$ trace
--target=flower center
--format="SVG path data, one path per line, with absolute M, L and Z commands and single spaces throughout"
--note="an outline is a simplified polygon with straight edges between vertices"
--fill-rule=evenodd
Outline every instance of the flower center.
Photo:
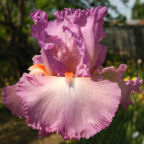
M 66 81 L 69 86 L 72 86 L 74 77 L 74 74 L 71 72 L 66 72 L 65 75 Z
M 74 74 L 71 72 L 66 72 L 65 75 L 66 78 L 70 79 L 74 77 Z

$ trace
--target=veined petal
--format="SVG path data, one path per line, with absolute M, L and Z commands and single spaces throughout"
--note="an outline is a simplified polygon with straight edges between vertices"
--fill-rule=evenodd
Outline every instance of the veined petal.
M 46 135 L 52 132 L 56 132 L 62 135 L 66 139 L 73 139 L 71 138 L 79 139 L 82 137 L 88 138 L 92 136 L 108 126 L 111 122 L 113 117 L 114 116 L 119 104 L 121 96 L 121 91 L 117 84 L 108 80 L 103 79 L 98 77 L 92 78 L 87 78 L 83 77 L 75 78 L 68 73 L 68 80 L 67 77 L 44 76 L 38 75 L 40 76 L 24 74 L 19 83 L 17 90 L 17 94 L 23 102 L 25 110 L 28 125 L 34 128 L 34 129 L 38 129 L 41 136 Z
M 125 64 L 121 64 L 118 69 L 116 69 L 112 66 L 105 68 L 101 69 L 97 70 L 99 69 L 96 70 L 98 73 L 99 74 L 103 76 L 107 79 L 113 82 L 116 82 L 119 86 L 121 90 L 121 103 L 123 107 L 123 108 L 127 108 L 128 105 L 132 103 L 129 97 L 132 91 L 133 92 L 141 92 L 139 91 L 139 87 L 142 83 L 142 79 L 141 81 L 138 77 L 136 80 L 132 80 L 124 81 L 123 78 L 123 74 L 126 70 L 126 68 L 127 68 Z
M 55 12 L 55 14 L 58 20 L 58 23 L 62 23 L 62 24 L 58 26 L 59 31 L 57 31 L 53 29 L 50 30 L 52 35 L 53 34 L 59 35 L 60 29 L 63 29 L 60 27 L 63 23 L 63 26 L 65 26 L 69 27 L 69 29 L 78 35 L 81 35 L 82 38 L 85 43 L 89 61 L 91 64 L 91 69 L 95 66 L 100 66 L 104 61 L 106 53 L 106 46 L 104 46 L 98 43 L 106 36 L 106 34 L 103 29 L 104 17 L 107 12 L 107 8 L 105 7 L 99 6 L 99 7 L 88 9 L 90 10 L 84 10 L 76 9 L 78 10 L 72 9 L 63 9 L 65 10 Z M 78 32 L 77 28 L 78 26 L 79 30 Z M 56 21 L 55 22 L 56 24 Z
M 107 11 L 107 9 L 108 8 L 99 6 L 99 7 L 88 9 L 90 10 L 83 10 L 77 9 L 79 10 L 71 9 L 63 9 L 65 10 L 55 12 L 56 18 L 56 20 L 48 22 L 46 19 L 46 13 L 39 10 L 36 11 L 32 14 L 31 15 L 34 21 L 34 25 L 32 26 L 31 33 L 33 37 L 35 37 L 39 44 L 40 44 L 41 48 L 45 45 L 49 43 L 54 43 L 57 47 L 56 48 L 57 50 L 54 55 L 57 60 L 63 62 L 66 66 L 68 69 L 68 71 L 74 72 L 76 76 L 90 76 L 90 74 L 93 69 L 94 68 L 98 67 L 103 64 L 105 58 L 107 47 L 100 44 L 100 42 L 106 35 L 103 29 L 104 17 Z
M 52 71 L 58 75 L 59 76 L 64 76 L 64 74 L 66 71 L 67 70 L 65 65 L 63 64 L 65 63 L 63 63 L 54 56 L 56 55 L 53 55 L 52 50 L 53 48 L 54 50 L 55 46 L 54 44 L 47 43 L 49 44 L 45 44 L 42 49 L 41 51 L 42 59 L 43 57 L 43 62 L 47 71 L 50 73 L 52 73 Z
M 76 46 L 76 47 L 78 51 L 80 56 L 79 57 L 79 62 L 76 67 L 76 76 L 90 76 L 90 66 L 89 68 L 90 63 L 89 63 L 86 51 L 86 48 L 84 40 L 79 36 L 77 35 L 73 32 L 67 27 L 64 27 L 64 30 L 69 32 L 74 39 Z
M 98 53 L 96 57 L 96 61 L 94 65 L 93 69 L 97 68 L 102 65 L 105 59 L 105 58 L 107 51 L 107 46 L 99 44 L 97 45 L 99 48 L 99 49 Z
M 38 42 L 39 44 L 44 38 L 44 30 L 47 26 L 48 22 L 47 23 L 48 14 L 47 16 L 46 12 L 42 11 L 38 9 L 34 11 L 35 12 L 30 13 L 30 17 L 31 16 L 34 23 L 34 24 L 31 28 L 31 34 Z
M 5 87 L 2 92 L 2 101 L 11 112 L 21 118 L 25 117 L 24 116 L 24 112 L 22 107 L 22 103 L 18 97 L 17 98 L 16 92 L 17 84 L 16 84 L 12 86 Z
M 30 13 L 31 18 L 32 16 L 33 21 L 35 24 L 39 21 L 43 20 L 47 20 L 48 18 L 48 14 L 47 16 L 46 12 L 39 10 L 41 9 L 36 9 L 34 12 Z
M 41 47 L 43 48 L 44 45 L 48 45 L 49 43 L 53 43 L 56 47 L 55 46 L 55 51 L 53 51 L 53 53 L 57 59 L 57 60 L 61 61 L 67 66 L 67 70 L 72 72 L 75 73 L 76 76 L 88 76 L 90 75 L 89 66 L 90 65 L 88 60 L 87 53 L 84 40 L 83 39 L 81 35 L 80 37 L 79 27 L 75 28 L 77 32 L 73 32 L 69 27 L 63 25 L 63 23 L 59 23 L 59 21 L 56 23 L 49 23 L 47 28 L 45 30 L 45 38 L 43 42 L 41 42 Z M 55 31 L 54 26 L 58 28 L 57 31 Z M 57 34 L 58 32 L 59 34 L 59 35 Z M 60 33 L 61 31 L 61 35 Z M 53 37 L 52 35 L 53 33 Z
M 47 21 L 45 20 L 39 20 L 38 22 L 31 27 L 31 35 L 38 41 L 39 45 L 42 40 L 43 42 L 44 36 L 44 30 L 47 26 Z
M 105 16 L 107 12 L 107 9 L 108 8 L 99 6 L 100 7 L 90 9 L 89 12 L 90 14 L 86 17 L 86 21 L 87 21 L 85 25 L 81 27 L 81 31 L 85 42 L 86 43 L 87 51 L 89 58 L 89 60 L 91 64 L 91 69 L 97 64 L 99 67 L 102 64 L 103 64 L 105 58 L 106 52 L 106 46 L 104 46 L 98 43 L 106 36 L 106 34 L 103 29 L 104 17 Z M 101 63 L 97 62 L 100 61 L 101 61 Z M 99 63 L 100 65 L 98 65 Z

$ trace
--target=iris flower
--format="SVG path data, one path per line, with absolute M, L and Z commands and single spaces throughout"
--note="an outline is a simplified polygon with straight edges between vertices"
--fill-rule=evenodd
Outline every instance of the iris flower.
M 2 92 L 3 102 L 11 112 L 21 118 L 26 118 L 27 124 L 33 128 L 39 130 L 39 136 L 46 136 L 53 132 L 55 132 L 62 135 L 64 139 L 76 139 L 78 140 L 83 137 L 89 138 L 109 126 L 120 104 L 125 108 L 131 103 L 129 96 L 131 92 L 135 91 L 139 92 L 139 87 L 143 81 L 137 79 L 133 81 L 124 81 L 122 77 L 123 73 L 126 69 L 126 65 L 122 64 L 116 70 L 113 66 L 104 68 L 101 66 L 104 61 L 107 49 L 107 47 L 99 43 L 106 35 L 103 29 L 104 17 L 108 8 L 99 6 L 88 10 L 72 9 L 63 9 L 65 10 L 55 12 L 56 19 L 52 21 L 47 21 L 48 15 L 44 12 L 40 10 L 36 10 L 30 14 L 33 20 L 34 24 L 31 29 L 31 34 L 37 41 L 41 48 L 40 55 L 35 55 L 33 58 L 33 64 L 29 69 L 30 73 L 24 73 L 18 82 L 14 85 L 6 87 Z

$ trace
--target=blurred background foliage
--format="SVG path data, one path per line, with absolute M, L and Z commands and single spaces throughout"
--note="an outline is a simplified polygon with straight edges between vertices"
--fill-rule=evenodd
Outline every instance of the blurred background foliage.
M 46 11 L 49 15 L 49 19 L 54 19 L 53 12 L 57 10 L 60 10 L 66 7 L 71 8 L 79 8 L 83 9 L 93 7 L 100 5 L 104 5 L 108 7 L 108 9 L 117 13 L 117 17 L 114 18 L 109 11 L 105 19 L 105 25 L 107 28 L 112 20 L 117 20 L 121 22 L 125 23 L 126 19 L 124 15 L 120 14 L 116 7 L 109 1 L 103 0 L 1 0 L 0 3 L 0 87 L 2 88 L 9 85 L 17 82 L 23 72 L 27 72 L 28 67 L 32 64 L 32 60 L 31 60 L 34 55 L 39 53 L 39 47 L 34 39 L 30 35 L 30 28 L 32 24 L 32 21 L 29 15 L 34 9 L 41 9 Z M 83 139 L 79 142 L 71 142 L 67 141 L 66 143 L 94 144 L 122 144 L 120 143 L 129 144 L 144 144 L 144 88 L 142 85 L 141 90 L 142 92 L 139 94 L 134 93 L 132 96 L 132 100 L 134 105 L 127 107 L 129 108 L 125 111 L 120 107 L 110 127 L 88 140 Z M 8 133 L 10 136 L 13 131 L 11 123 L 6 129 L 4 126 L 10 119 L 14 119 L 17 123 L 15 125 L 19 126 L 19 120 L 14 117 L 5 107 L 1 102 L 1 97 L 0 100 L 0 144 L 7 144 L 11 143 L 18 144 L 27 143 L 29 144 L 32 139 L 39 141 L 36 134 L 31 130 L 26 130 L 25 135 L 21 137 L 14 139 L 13 138 L 7 139 Z M 134 79 L 138 75 L 142 80 L 144 77 L 144 64 L 142 59 L 135 60 L 131 59 L 123 59 L 120 55 L 116 55 L 108 50 L 108 54 L 104 66 L 109 66 L 113 65 L 117 67 L 122 63 L 126 63 L 128 66 L 128 71 L 124 74 L 125 80 Z M 138 0 L 136 0 L 135 4 L 132 10 L 132 19 L 144 19 L 144 3 L 142 3 Z M 20 124 L 19 130 L 19 133 L 23 133 L 26 126 L 22 126 L 25 124 Z M 121 0 L 126 6 L 129 0 Z M 31 136 L 26 139 L 26 141 L 22 138 L 30 134 Z M 34 143 L 42 143 L 42 141 Z M 24 128 L 20 130 L 20 127 Z
M 144 19 L 144 2 L 143 4 L 140 0 L 136 0 L 134 6 L 132 10 L 132 18 L 135 19 Z

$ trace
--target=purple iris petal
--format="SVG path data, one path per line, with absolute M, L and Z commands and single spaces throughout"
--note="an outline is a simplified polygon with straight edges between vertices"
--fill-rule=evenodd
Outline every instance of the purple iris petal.
M 71 72 L 74 72 L 76 76 L 89 76 L 94 67 L 97 67 L 103 64 L 105 58 L 106 52 L 106 47 L 102 45 L 99 43 L 106 35 L 103 29 L 103 27 L 104 17 L 107 11 L 106 7 L 99 7 L 95 8 L 91 8 L 90 10 L 83 10 L 77 9 L 79 10 L 71 9 L 65 9 L 62 11 L 57 11 L 55 14 L 57 19 L 53 21 L 47 22 L 44 16 L 45 14 L 42 15 L 41 20 L 38 16 L 45 12 L 34 12 L 37 13 L 32 15 L 35 24 L 32 26 L 31 33 L 37 40 L 40 45 L 40 46 L 46 43 L 55 43 L 53 39 L 49 39 L 52 38 L 59 39 L 61 42 L 60 47 L 59 45 L 57 49 L 60 56 L 62 57 L 55 56 L 57 59 L 65 64 Z M 74 57 L 71 53 L 75 51 L 76 52 Z M 73 65 L 71 67 L 70 64 L 74 61 L 75 61 Z M 49 38 L 46 37 L 48 36 Z
M 126 107 L 130 104 L 132 104 L 132 103 L 129 97 L 131 93 L 135 91 L 136 92 L 140 92 L 139 87 L 142 83 L 142 79 L 141 81 L 138 77 L 137 80 L 132 80 L 134 81 L 130 80 L 125 82 L 123 79 L 123 74 L 126 70 L 126 68 L 127 68 L 125 64 L 121 64 L 118 69 L 115 69 L 113 66 L 107 67 L 101 70 L 97 70 L 99 74 L 103 76 L 107 79 L 114 82 L 118 83 L 119 86 L 121 90 L 121 103 L 124 108 L 128 108 Z
M 36 55 L 31 59 L 33 60 L 33 64 L 43 64 L 43 60 L 41 55 Z
M 64 74 L 67 70 L 66 66 L 55 57 L 52 53 L 52 49 L 56 47 L 54 46 L 56 45 L 52 44 L 49 43 L 42 46 L 44 47 L 41 49 L 41 54 L 43 58 L 43 64 L 44 64 L 47 71 L 48 71 L 49 67 L 48 69 L 47 66 L 51 66 L 50 67 L 54 73 L 55 72 L 58 76 L 64 76 Z
M 9 110 L 11 110 L 12 113 L 21 118 L 24 118 L 24 112 L 23 108 L 22 103 L 19 97 L 18 98 L 16 93 L 17 85 L 17 84 L 14 85 L 10 86 L 9 86 L 3 89 L 2 94 L 2 102 L 6 105 Z

